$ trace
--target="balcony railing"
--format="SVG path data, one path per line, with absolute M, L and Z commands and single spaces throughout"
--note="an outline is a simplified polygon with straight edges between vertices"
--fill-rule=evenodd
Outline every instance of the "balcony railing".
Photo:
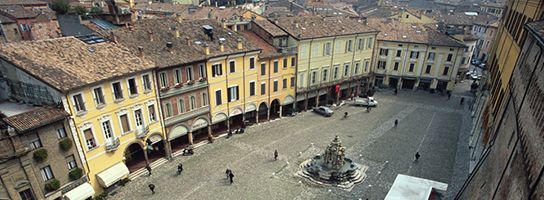
M 120 143 L 120 142 L 119 138 L 118 138 L 113 139 L 111 138 L 106 141 L 106 152 L 110 152 L 114 151 L 119 147 Z
M 136 133 L 136 137 L 139 138 L 144 138 L 147 134 L 149 131 L 149 126 L 139 126 L 138 128 L 137 126 L 135 133 Z

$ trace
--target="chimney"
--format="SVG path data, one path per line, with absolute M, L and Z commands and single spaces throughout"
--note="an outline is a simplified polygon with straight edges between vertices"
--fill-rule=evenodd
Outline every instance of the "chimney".
M 187 46 L 191 46 L 191 42 L 189 37 L 185 37 L 186 43 L 187 41 Z
M 238 50 L 242 50 L 243 48 L 242 39 L 238 38 L 237 41 L 237 48 Z
M 208 44 L 206 43 L 204 43 L 204 52 L 206 56 L 210 54 L 210 49 Z
M 178 23 L 182 23 L 183 19 L 182 20 L 181 14 L 177 14 L 176 16 L 176 20 Z
M 138 46 L 138 57 L 143 59 L 144 57 L 144 48 L 142 46 Z
M 224 43 L 221 39 L 219 42 L 220 46 L 220 52 L 224 52 Z
M 111 31 L 110 33 L 110 37 L 112 38 L 110 38 L 112 42 L 117 44 L 118 43 L 116 35 L 112 32 L 114 31 Z
M 171 53 L 173 53 L 173 43 L 171 42 L 166 42 L 166 46 L 167 50 Z
M 151 41 L 152 43 L 153 39 L 153 33 L 152 32 L 148 32 L 149 41 Z

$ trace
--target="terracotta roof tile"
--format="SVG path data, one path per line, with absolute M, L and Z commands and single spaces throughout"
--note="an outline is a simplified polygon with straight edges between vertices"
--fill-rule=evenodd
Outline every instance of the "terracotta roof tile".
M 281 55 L 276 48 L 268 43 L 259 36 L 254 33 L 250 31 L 244 31 L 240 33 L 248 40 L 248 41 L 262 49 L 261 54 L 258 56 L 261 58 L 266 58 Z
M 260 27 L 264 29 L 266 32 L 270 33 L 273 37 L 282 36 L 286 36 L 287 34 L 287 33 L 277 26 L 271 22 L 267 20 L 256 20 L 255 23 L 256 24 Z
M 384 19 L 368 18 L 368 24 L 374 28 L 378 29 L 380 32 L 377 37 L 378 40 L 389 41 L 394 41 L 411 43 L 430 44 L 428 45 L 444 46 L 465 47 L 465 45 L 450 37 L 442 33 L 438 32 L 431 27 L 429 27 L 419 24 L 410 24 Z
M 8 124 L 8 125 L 16 129 L 17 132 L 22 132 L 34 129 L 51 123 L 56 122 L 69 116 L 63 109 L 51 107 L 39 107 L 33 110 L 5 118 L 2 120 Z
M 0 0 L 0 5 L 31 5 L 46 4 L 48 3 L 44 1 L 32 0 Z
M 363 33 L 376 32 L 376 30 L 356 20 L 351 19 L 343 17 L 331 17 L 312 16 L 308 17 L 282 17 L 277 20 L 277 25 L 292 36 L 298 39 L 306 39 L 344 35 L 356 34 Z
M 133 25 L 130 29 L 117 29 L 113 31 L 119 43 L 127 47 L 135 53 L 140 45 L 144 50 L 145 57 L 155 62 L 158 67 L 166 67 L 195 62 L 204 60 L 208 58 L 259 50 L 260 49 L 242 37 L 239 33 L 233 32 L 228 29 L 224 28 L 215 20 L 194 20 L 178 21 L 174 18 L 166 18 L 162 19 L 147 19 L 141 20 Z M 213 27 L 214 42 L 210 40 L 203 30 L 203 25 L 209 25 Z M 237 39 L 240 38 L 243 45 L 243 49 L 237 49 Z M 220 46 L 219 41 L 224 38 L 224 51 L 220 52 Z M 207 44 L 210 50 L 210 54 L 205 56 L 205 49 L 204 44 Z M 173 47 L 169 48 L 166 47 L 166 42 L 171 42 Z M 179 33 L 179 37 L 176 37 L 176 29 Z
M 152 4 L 146 3 L 139 3 L 135 5 L 133 9 L 138 10 L 140 10 L 144 12 L 146 11 L 157 12 L 180 13 L 188 13 L 188 9 L 195 6 L 191 5 L 183 4 L 163 3 L 150 3 Z
M 540 42 L 544 41 L 544 20 L 542 21 L 540 21 L 528 23 L 526 24 L 527 28 L 528 28 L 533 31 L 536 37 L 538 37 Z
M 36 17 L 39 13 L 32 11 L 34 10 L 29 9 L 25 9 L 23 6 L 19 5 L 8 5 L 6 6 L 0 6 L 0 12 L 4 13 L 4 14 L 13 16 L 15 18 L 19 18 L 17 19 L 24 18 L 32 18 Z
M 14 23 L 15 21 L 6 16 L 2 14 L 0 14 L 0 23 L 5 24 Z
M 10 62 L 45 82 L 60 91 L 65 92 L 87 85 L 141 71 L 152 69 L 154 66 L 153 62 L 139 58 L 123 47 L 110 42 L 106 42 L 89 45 L 73 37 L 59 38 L 29 42 L 11 43 L 0 46 L 0 57 Z

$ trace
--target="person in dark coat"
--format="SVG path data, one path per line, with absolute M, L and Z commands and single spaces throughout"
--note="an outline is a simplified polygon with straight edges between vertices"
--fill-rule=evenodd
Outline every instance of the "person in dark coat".
M 184 164 L 180 163 L 177 168 L 178 172 L 178 175 L 179 173 L 180 175 L 183 170 L 183 165 Z
M 232 172 L 230 169 L 227 169 L 225 173 L 226 173 L 226 176 L 228 180 L 230 176 L 230 175 Z
M 149 184 L 148 186 L 152 193 L 153 194 L 155 194 L 155 185 L 153 184 Z
M 464 97 L 462 97 L 460 101 L 460 105 L 463 105 L 464 101 Z
M 233 179 L 234 175 L 231 171 L 229 174 L 230 185 L 231 184 L 233 183 Z
M 278 156 L 278 152 L 279 151 L 275 150 L 274 155 L 274 159 L 277 160 Z
M 394 124 L 395 127 L 397 127 L 398 123 L 398 119 L 395 119 Z
M 146 164 L 146 167 L 145 167 L 148 172 L 149 177 L 152 173 L 152 170 L 149 164 Z
M 417 160 L 421 157 L 420 156 L 419 152 L 416 152 L 415 157 L 415 161 L 419 161 Z

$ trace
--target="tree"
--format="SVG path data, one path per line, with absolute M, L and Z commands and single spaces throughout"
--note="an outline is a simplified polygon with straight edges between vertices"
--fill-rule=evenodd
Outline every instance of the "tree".
M 79 6 L 75 6 L 73 9 L 73 12 L 78 15 L 83 16 L 84 16 L 88 13 L 87 9 L 83 7 L 78 5 Z
M 103 11 L 102 8 L 98 7 L 94 6 L 96 7 L 92 7 L 90 10 L 90 13 L 97 14 L 102 14 Z
M 70 6 L 68 1 L 66 0 L 55 0 L 51 5 L 51 9 L 55 11 L 58 14 L 65 14 L 69 11 L 71 6 Z

